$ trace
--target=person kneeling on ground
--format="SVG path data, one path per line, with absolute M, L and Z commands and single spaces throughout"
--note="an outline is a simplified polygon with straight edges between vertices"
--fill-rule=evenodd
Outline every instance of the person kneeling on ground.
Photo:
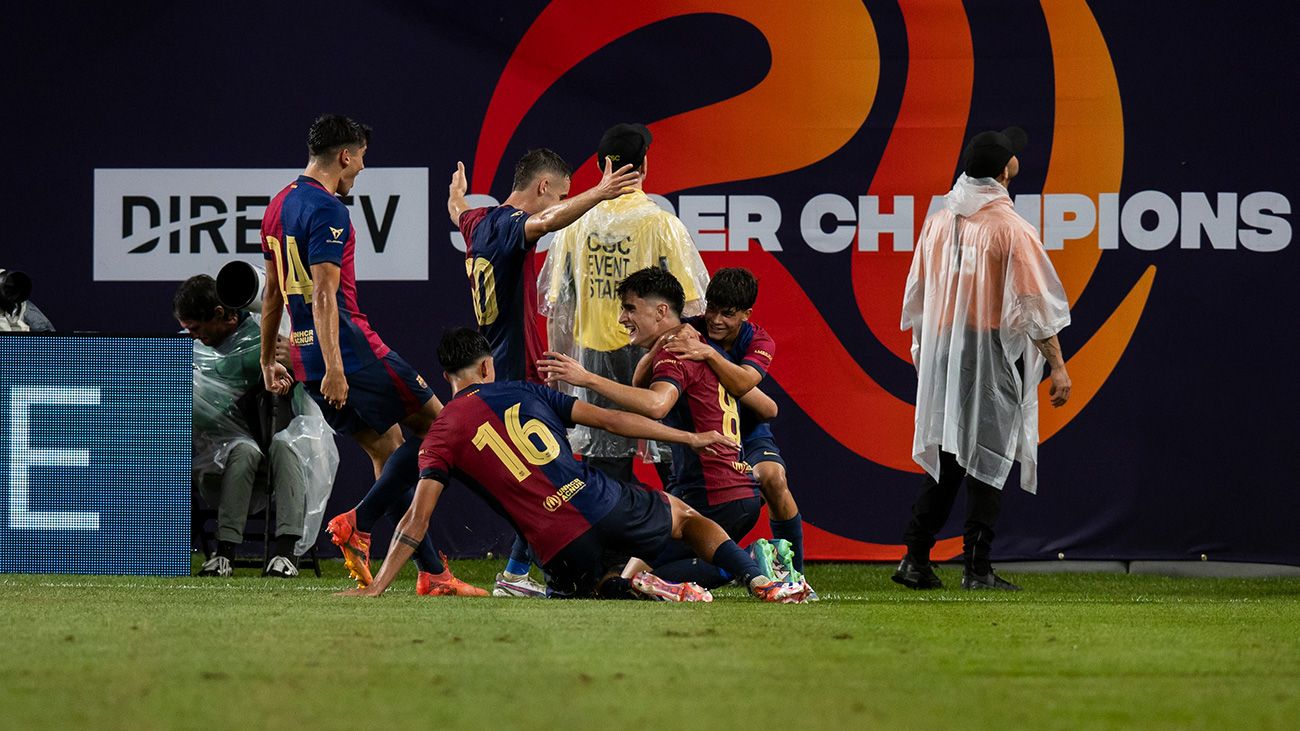
M 634 591 L 640 595 L 675 601 L 711 601 L 709 592 L 690 584 L 673 584 L 644 571 L 628 579 L 606 571 L 612 555 L 656 556 L 674 537 L 688 543 L 700 558 L 727 569 L 756 597 L 770 602 L 801 603 L 808 596 L 808 585 L 776 582 L 761 574 L 753 559 L 717 525 L 672 496 L 614 480 L 574 458 L 565 437 L 567 428 L 579 423 L 629 437 L 679 442 L 701 451 L 738 445 L 717 432 L 687 433 L 636 415 L 599 408 L 540 385 L 520 382 L 497 382 L 489 343 L 474 330 L 459 328 L 444 335 L 437 354 L 455 394 L 428 432 L 420 450 L 421 478 L 411 505 L 399 525 L 381 571 L 370 586 L 344 595 L 382 595 L 423 538 L 439 496 L 453 476 L 483 497 L 521 532 L 537 553 L 552 597 L 623 597 Z

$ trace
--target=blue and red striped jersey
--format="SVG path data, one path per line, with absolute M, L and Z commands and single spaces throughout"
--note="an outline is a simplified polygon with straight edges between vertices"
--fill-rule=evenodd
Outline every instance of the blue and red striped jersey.
M 652 382 L 666 382 L 675 387 L 679 393 L 677 401 L 663 422 L 667 425 L 690 432 L 717 431 L 740 442 L 740 421 L 736 399 L 722 387 L 712 369 L 704 362 L 679 360 L 662 350 L 656 357 L 652 372 Z M 673 456 L 672 474 L 668 491 L 694 505 L 706 504 L 712 506 L 757 495 L 757 485 L 746 464 L 742 462 L 739 449 L 716 446 L 710 451 L 699 453 L 683 445 L 672 444 Z
M 726 349 L 719 343 L 712 340 L 707 334 L 707 324 L 703 316 L 694 316 L 683 321 L 700 333 L 706 342 L 731 362 L 737 365 L 751 365 L 765 379 L 774 357 L 775 349 L 774 339 L 763 328 L 748 321 L 742 323 L 738 334 L 730 349 Z M 739 408 L 741 419 L 742 440 L 773 437 L 769 423 L 760 419 L 749 409 L 742 404 Z
M 540 385 L 513 381 L 473 385 L 457 393 L 446 405 L 426 435 L 419 453 L 420 476 L 447 484 L 452 476 L 480 495 L 518 530 L 544 563 L 612 511 L 624 486 L 574 458 L 565 431 L 574 424 L 571 416 L 575 399 Z
M 316 381 L 324 378 L 325 364 L 318 340 L 312 310 L 313 283 L 310 266 L 331 263 L 341 270 L 336 296 L 339 320 L 338 339 L 345 373 L 352 373 L 384 357 L 389 351 L 358 307 L 354 261 L 356 237 L 346 206 L 317 181 L 301 174 L 296 180 L 276 195 L 266 209 L 261 228 L 262 249 L 269 266 L 275 266 L 290 317 L 292 359 L 296 377 L 302 381 Z
M 466 242 L 466 268 L 479 329 L 491 346 L 497 375 L 499 380 L 526 380 L 533 383 L 543 383 L 535 364 L 543 351 L 542 339 L 537 327 L 537 274 L 534 249 L 536 242 L 528 243 L 523 228 L 529 214 L 509 206 L 469 209 L 460 216 L 459 227 Z

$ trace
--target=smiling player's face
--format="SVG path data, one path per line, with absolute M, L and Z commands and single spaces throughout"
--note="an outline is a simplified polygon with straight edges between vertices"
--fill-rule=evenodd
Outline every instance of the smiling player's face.
M 630 342 L 641 347 L 651 347 L 660 334 L 667 304 L 656 301 L 650 301 L 630 293 L 623 297 L 622 306 L 618 320 L 629 332 Z
M 337 192 L 340 195 L 347 195 L 354 185 L 357 175 L 365 168 L 364 157 L 368 147 L 364 145 L 356 150 L 350 150 L 346 148 L 340 152 L 340 161 L 343 165 L 343 170 L 340 176 Z

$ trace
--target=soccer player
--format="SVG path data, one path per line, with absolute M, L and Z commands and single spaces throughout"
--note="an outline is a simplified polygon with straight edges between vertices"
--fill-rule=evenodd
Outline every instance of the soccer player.
M 523 533 L 542 561 L 552 597 L 622 596 L 628 583 L 642 594 L 673 600 L 708 600 L 709 595 L 695 587 L 671 584 L 645 572 L 628 580 L 606 573 L 606 554 L 656 555 L 672 537 L 685 541 L 701 557 L 727 568 L 758 598 L 771 602 L 801 603 L 807 594 L 806 585 L 775 582 L 762 575 L 752 559 L 717 525 L 672 496 L 616 481 L 574 457 L 565 438 L 567 428 L 580 423 L 626 436 L 679 442 L 708 455 L 712 449 L 734 454 L 737 443 L 715 431 L 686 433 L 629 413 L 603 409 L 537 384 L 495 381 L 494 365 L 486 339 L 470 328 L 450 330 L 440 342 L 437 354 L 455 394 L 425 437 L 420 453 L 421 477 L 413 503 L 400 524 L 381 571 L 369 587 L 346 594 L 382 595 L 423 537 L 441 492 L 453 476 L 476 492 Z
M 717 375 L 703 362 L 682 360 L 664 352 L 653 364 L 651 382 L 647 389 L 618 383 L 586 371 L 574 358 L 549 351 L 538 367 L 550 382 L 561 381 L 597 392 L 622 407 L 673 426 L 684 427 L 699 431 L 716 429 L 739 443 L 740 422 L 736 398 L 720 384 Z M 757 485 L 738 449 L 718 448 L 700 455 L 675 445 L 673 453 L 673 471 L 667 490 L 719 525 L 734 539 L 740 539 L 755 525 L 761 506 Z M 648 349 L 660 336 L 680 326 L 685 293 L 673 275 L 655 266 L 632 273 L 616 287 L 623 306 L 618 321 L 629 331 L 631 343 Z M 726 568 L 702 565 L 692 559 L 684 546 L 678 545 L 658 557 L 642 555 L 662 578 L 674 581 L 692 581 L 708 588 L 730 581 Z
M 714 273 L 706 292 L 706 307 L 704 316 L 687 318 L 683 327 L 661 338 L 638 366 L 634 384 L 644 386 L 650 382 L 650 368 L 660 348 L 681 360 L 699 361 L 708 364 L 724 387 L 739 400 L 745 397 L 763 380 L 771 366 L 776 343 L 764 329 L 750 321 L 758 290 L 758 281 L 749 270 L 741 268 L 723 268 Z M 743 401 L 740 405 L 742 444 L 745 461 L 752 467 L 769 510 L 769 522 L 775 541 L 772 545 L 779 561 L 800 574 L 803 570 L 802 518 L 788 485 L 786 467 L 768 421 L 760 418 Z M 772 558 L 771 554 L 759 557 L 760 567 Z
M 391 511 L 395 520 L 405 511 L 399 499 L 412 490 L 418 476 L 418 442 L 441 409 L 441 404 L 418 373 L 380 339 L 358 307 L 354 267 L 355 233 L 347 208 L 337 197 L 349 193 L 364 165 L 371 129 L 342 115 L 322 115 L 308 131 L 309 160 L 303 174 L 274 197 L 266 209 L 261 230 L 263 253 L 268 261 L 262 324 L 261 370 L 267 389 L 279 394 L 287 394 L 295 379 L 275 358 L 275 344 L 283 309 L 289 309 L 293 373 L 320 407 L 326 420 L 336 432 L 350 435 L 370 456 L 377 480 L 361 506 L 330 521 L 328 529 L 343 552 L 349 570 L 361 585 L 371 580 L 368 564 L 369 530 L 380 515 Z M 420 550 L 421 594 L 455 593 L 472 589 L 453 577 L 430 542 L 426 542 Z M 417 437 L 404 443 L 399 424 L 407 425 Z
M 535 326 L 536 280 L 533 251 L 541 236 L 568 226 L 600 202 L 622 196 L 640 181 L 630 164 L 612 172 L 612 163 L 606 158 L 603 177 L 597 185 L 581 194 L 568 199 L 571 170 L 561 157 L 547 148 L 527 152 L 515 166 L 512 191 L 502 206 L 471 208 L 466 200 L 467 182 L 463 163 L 459 163 L 449 185 L 448 214 L 462 232 L 466 245 L 466 268 L 474 310 L 479 327 L 491 346 L 494 361 L 503 380 L 541 382 L 535 365 L 542 352 L 541 337 Z M 515 596 L 544 596 L 546 588 L 528 578 L 530 560 L 527 543 L 517 536 L 504 572 L 497 575 L 493 594 Z

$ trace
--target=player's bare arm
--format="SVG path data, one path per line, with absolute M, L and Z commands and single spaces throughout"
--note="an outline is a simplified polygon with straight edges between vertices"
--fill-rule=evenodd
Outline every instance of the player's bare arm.
M 339 341 L 339 317 L 336 297 L 340 281 L 340 267 L 331 262 L 311 265 L 313 285 L 312 310 L 316 337 L 324 358 L 325 373 L 320 386 L 321 394 L 332 407 L 339 409 L 347 403 L 348 387 L 343 366 Z
M 385 560 L 379 573 L 368 587 L 339 593 L 343 596 L 364 596 L 379 597 L 390 586 L 402 567 L 409 561 L 427 531 L 431 515 L 444 488 L 444 483 L 428 478 L 419 480 L 412 504 L 397 526 Z
M 538 368 L 548 384 L 563 382 L 578 387 L 587 388 L 613 401 L 625 409 L 653 419 L 661 419 L 671 410 L 679 395 L 676 387 L 662 381 L 653 383 L 647 388 L 642 388 L 621 384 L 589 372 L 572 357 L 548 350 L 538 362 Z
M 739 399 L 739 403 L 752 411 L 759 419 L 766 420 L 772 419 L 777 416 L 779 409 L 775 401 L 768 396 L 759 388 L 755 387 Z
M 689 325 L 681 325 L 660 336 L 651 348 L 638 362 L 633 375 L 632 385 L 641 388 L 647 388 L 651 382 L 654 359 L 662 350 L 664 343 L 671 337 L 685 328 L 689 328 Z
M 693 433 L 673 428 L 634 413 L 611 410 L 578 401 L 574 405 L 572 417 L 576 423 L 610 432 L 624 437 L 648 439 L 684 444 L 697 451 L 704 451 L 715 445 L 736 449 L 740 445 L 717 431 Z
M 284 300 L 280 286 L 277 266 L 267 266 L 262 308 L 260 361 L 264 384 L 267 390 L 280 395 L 286 395 L 293 384 L 293 379 L 283 362 L 277 356 L 280 324 L 284 309 Z
M 1052 405 L 1058 407 L 1064 405 L 1070 397 L 1072 385 L 1071 380 L 1068 374 L 1057 336 L 1054 335 L 1046 339 L 1033 341 L 1046 360 L 1051 369 L 1050 379 L 1051 383 L 1049 391 Z
M 719 381 L 727 391 L 739 398 L 744 396 L 762 380 L 762 374 L 754 367 L 746 364 L 738 365 L 725 358 L 718 350 L 692 336 L 677 335 L 670 336 L 664 346 L 664 350 L 681 360 L 703 361 L 708 364 L 717 376 Z
M 463 162 L 457 161 L 457 169 L 452 175 L 449 186 L 448 207 L 448 212 L 453 225 L 459 226 L 459 222 L 462 214 L 471 208 L 466 199 L 467 181 Z
M 524 225 L 525 238 L 530 243 L 536 241 L 546 234 L 568 226 L 600 202 L 618 197 L 633 189 L 640 181 L 639 173 L 632 171 L 632 165 L 626 165 L 612 172 L 612 162 L 606 157 L 603 176 L 599 183 L 586 191 L 547 208 L 529 217 Z

